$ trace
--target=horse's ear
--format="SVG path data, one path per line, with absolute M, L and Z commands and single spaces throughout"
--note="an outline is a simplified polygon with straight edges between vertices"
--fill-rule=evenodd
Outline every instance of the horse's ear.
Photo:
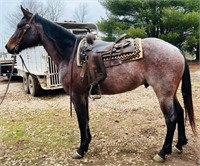
M 32 16 L 33 14 L 27 10 L 22 7 L 22 6 L 21 4 L 21 9 L 25 18 L 27 18 L 29 20 Z

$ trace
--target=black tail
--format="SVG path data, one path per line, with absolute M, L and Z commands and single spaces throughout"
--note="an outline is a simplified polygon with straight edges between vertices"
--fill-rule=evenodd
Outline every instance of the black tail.
M 197 135 L 195 120 L 194 112 L 193 108 L 192 93 L 191 81 L 190 76 L 189 67 L 187 62 L 185 59 L 185 67 L 184 72 L 182 78 L 182 86 L 181 88 L 183 97 L 184 105 L 186 114 L 186 118 L 188 116 L 191 127 L 194 134 Z

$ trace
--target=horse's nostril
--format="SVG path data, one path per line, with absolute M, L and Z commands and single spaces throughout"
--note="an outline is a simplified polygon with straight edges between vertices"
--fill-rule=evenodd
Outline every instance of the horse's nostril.
M 7 49 L 7 45 L 5 45 L 6 50 Z

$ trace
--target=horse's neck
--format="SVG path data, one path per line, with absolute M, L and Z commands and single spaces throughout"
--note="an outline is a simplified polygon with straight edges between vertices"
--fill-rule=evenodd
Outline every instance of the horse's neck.
M 44 19 L 42 23 L 40 23 L 40 27 L 41 29 L 39 33 L 42 45 L 43 45 L 48 54 L 58 66 L 61 62 L 66 61 L 68 64 L 71 59 L 71 56 L 73 51 L 74 45 L 76 39 L 75 35 L 70 34 L 70 32 L 64 30 L 55 24 L 51 23 Z M 48 22 L 46 24 L 48 25 L 45 25 L 44 21 Z
M 47 52 L 50 57 L 52 58 L 56 65 L 59 65 L 63 60 L 63 59 L 59 54 L 52 41 L 51 41 L 46 37 L 44 37 L 42 43 L 43 46 Z

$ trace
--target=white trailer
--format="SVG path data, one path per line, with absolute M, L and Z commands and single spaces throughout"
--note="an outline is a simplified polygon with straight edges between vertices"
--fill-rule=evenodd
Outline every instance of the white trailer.
M 17 69 L 18 75 L 19 76 L 23 77 L 23 88 L 26 93 L 30 93 L 33 96 L 37 96 L 41 93 L 41 89 L 48 90 L 60 89 L 62 86 L 59 79 L 59 76 L 57 67 L 45 50 L 42 46 L 36 46 L 38 47 L 28 48 L 21 52 L 21 57 L 17 56 L 16 64 L 15 68 Z M 68 29 L 68 30 L 76 35 L 78 35 L 85 36 L 88 32 L 88 28 L 93 34 L 94 32 L 97 36 L 98 34 L 98 29 L 96 25 L 94 24 L 79 23 L 71 22 L 56 22 L 60 25 Z
M 16 63 L 17 61 L 15 68 L 17 69 L 18 75 L 19 76 L 23 77 L 23 88 L 26 93 L 29 93 L 34 96 L 38 96 L 41 92 L 41 89 L 47 90 L 52 89 L 57 89 L 62 88 L 59 78 L 58 73 L 57 67 L 48 55 L 43 46 L 40 46 L 32 48 L 26 49 L 19 55 L 21 56 L 17 56 Z

